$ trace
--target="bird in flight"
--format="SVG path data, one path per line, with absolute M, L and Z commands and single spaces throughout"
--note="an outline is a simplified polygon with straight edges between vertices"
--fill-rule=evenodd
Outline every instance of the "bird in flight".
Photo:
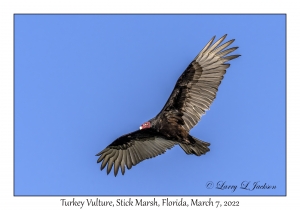
M 172 92 L 164 107 L 157 116 L 142 124 L 139 130 L 133 132 L 122 136 L 118 138 L 95 156 L 99 156 L 97 163 L 102 161 L 101 170 L 107 166 L 107 174 L 109 174 L 114 164 L 114 175 L 116 176 L 120 167 L 123 176 L 125 172 L 125 166 L 129 169 L 146 159 L 152 158 L 164 153 L 167 149 L 171 149 L 173 146 L 178 145 L 183 149 L 186 154 L 192 154 L 200 156 L 211 150 L 207 147 L 211 144 L 190 135 L 189 131 L 194 127 L 209 108 L 216 96 L 217 91 L 227 69 L 231 65 L 225 62 L 227 62 L 240 56 L 241 55 L 228 55 L 239 47 L 226 48 L 234 42 L 234 39 L 222 44 L 223 40 L 226 38 L 226 34 L 213 44 L 215 36 L 211 39 L 194 59 L 178 79 Z

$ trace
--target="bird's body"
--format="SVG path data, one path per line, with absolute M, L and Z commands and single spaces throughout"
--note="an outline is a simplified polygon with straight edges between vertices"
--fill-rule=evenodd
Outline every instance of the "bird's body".
M 154 157 L 163 153 L 177 144 L 188 154 L 194 154 L 199 156 L 209 151 L 209 143 L 200 140 L 190 135 L 189 132 L 197 123 L 216 97 L 216 93 L 226 71 L 226 69 L 231 65 L 224 63 L 240 56 L 238 55 L 232 55 L 223 57 L 238 48 L 224 49 L 235 40 L 231 40 L 222 45 L 220 45 L 227 35 L 225 35 L 212 45 L 214 36 L 209 42 L 190 64 L 179 78 L 170 96 L 165 105 L 159 114 L 147 122 L 141 125 L 140 130 L 121 136 L 96 155 L 99 156 L 98 163 L 102 161 L 101 170 L 107 165 L 107 173 L 109 173 L 114 165 L 114 173 L 116 177 L 120 166 L 123 175 L 125 172 L 125 166 L 129 169 L 133 166 L 146 159 Z

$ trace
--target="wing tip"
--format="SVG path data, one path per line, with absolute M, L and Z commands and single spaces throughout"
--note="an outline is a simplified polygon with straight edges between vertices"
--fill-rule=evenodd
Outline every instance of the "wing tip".
M 228 34 L 224 34 L 221 38 L 225 38 L 224 39 L 226 38 Z
M 225 62 L 235 59 L 241 56 L 242 55 L 237 54 L 239 55 L 230 55 L 226 57 L 223 58 L 226 60 Z

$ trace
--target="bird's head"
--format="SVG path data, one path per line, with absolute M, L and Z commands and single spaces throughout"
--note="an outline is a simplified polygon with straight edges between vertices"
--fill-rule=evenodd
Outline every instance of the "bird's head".
M 140 126 L 140 130 L 148 128 L 152 127 L 151 126 L 150 122 L 146 122 L 144 123 Z

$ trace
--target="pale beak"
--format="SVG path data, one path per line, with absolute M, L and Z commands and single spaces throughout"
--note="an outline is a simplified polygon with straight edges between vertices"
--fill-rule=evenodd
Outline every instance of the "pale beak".
M 142 126 L 140 126 L 139 128 L 141 131 L 142 127 Z

